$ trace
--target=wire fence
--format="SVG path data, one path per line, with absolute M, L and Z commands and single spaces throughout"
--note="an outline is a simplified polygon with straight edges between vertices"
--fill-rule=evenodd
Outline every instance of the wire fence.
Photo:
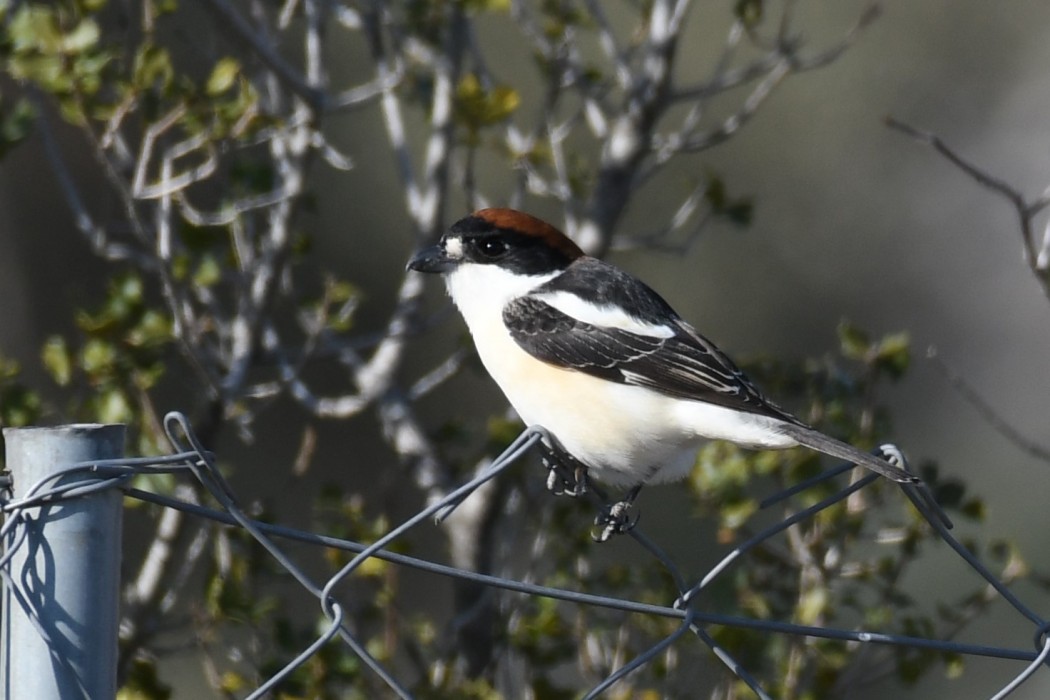
M 756 546 L 870 485 L 879 476 L 867 475 L 821 501 L 764 529 L 736 547 L 695 583 L 689 583 L 669 556 L 637 526 L 627 533 L 670 573 L 679 594 L 665 606 L 553 587 L 474 572 L 389 551 L 388 547 L 421 522 L 444 518 L 476 489 L 501 473 L 544 438 L 542 429 L 528 428 L 484 470 L 439 501 L 426 507 L 370 545 L 253 520 L 236 504 L 236 498 L 216 466 L 216 457 L 201 445 L 184 414 L 168 413 L 163 424 L 175 452 L 167 456 L 102 460 L 73 464 L 31 486 L 16 500 L 8 497 L 1 503 L 5 519 L 0 535 L 7 548 L 0 557 L 0 574 L 6 587 L 11 585 L 11 559 L 18 548 L 29 546 L 26 525 L 41 509 L 115 488 L 129 497 L 243 529 L 317 601 L 329 624 L 310 644 L 246 697 L 250 700 L 265 696 L 322 648 L 338 638 L 400 698 L 414 697 L 389 668 L 372 656 L 347 625 L 344 607 L 332 592 L 370 558 L 526 595 L 555 599 L 581 605 L 679 620 L 677 628 L 593 687 L 584 697 L 596 698 L 632 672 L 649 663 L 687 634 L 697 637 L 721 663 L 749 687 L 757 698 L 771 698 L 758 680 L 705 630 L 710 626 L 730 626 L 758 632 L 813 637 L 872 645 L 885 645 L 1023 662 L 1024 666 L 991 697 L 995 700 L 1005 698 L 1032 677 L 1050 657 L 1050 623 L 1028 607 L 950 532 L 951 523 L 921 486 L 901 485 L 902 490 L 945 543 L 1031 625 L 1035 649 L 977 645 L 937 639 L 842 628 L 813 626 L 700 611 L 693 604 L 702 592 Z M 354 558 L 324 582 L 313 581 L 278 545 L 279 539 L 352 552 Z M 211 508 L 133 487 L 130 481 L 139 474 L 173 474 L 194 479 L 213 496 L 221 509 Z M 837 476 L 853 467 L 844 465 L 776 494 L 761 505 L 769 506 Z M 903 457 L 890 445 L 881 449 L 888 458 L 903 465 Z

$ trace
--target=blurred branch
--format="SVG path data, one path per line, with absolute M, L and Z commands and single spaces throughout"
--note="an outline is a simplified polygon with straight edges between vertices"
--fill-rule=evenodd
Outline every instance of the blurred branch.
M 153 536 L 135 576 L 125 587 L 123 614 L 120 623 L 120 637 L 122 650 L 118 675 L 122 678 L 126 678 L 130 664 L 148 641 L 163 631 L 163 621 L 174 609 L 191 575 L 195 572 L 205 548 L 210 526 L 200 522 L 187 523 L 185 513 L 172 509 L 164 509 L 158 515 Z M 194 488 L 188 485 L 181 485 L 175 488 L 174 496 L 183 501 L 196 504 L 200 501 Z M 195 533 L 188 538 L 187 529 Z
M 312 111 L 316 113 L 322 112 L 327 103 L 327 97 L 323 90 L 311 84 L 293 68 L 275 48 L 273 40 L 264 36 L 226 0 L 206 0 L 208 5 L 218 18 L 220 25 L 233 30 L 237 37 L 247 43 L 255 54 L 277 75 L 288 88 L 310 105 Z
M 700 237 L 716 213 L 710 205 L 704 206 L 694 222 L 684 236 L 676 237 L 677 232 L 685 229 L 687 224 L 701 208 L 709 183 L 704 183 L 694 189 L 690 196 L 683 200 L 666 225 L 654 231 L 628 237 L 620 236 L 613 242 L 613 250 L 652 250 L 675 254 L 686 254 Z
M 38 95 L 35 101 L 37 108 L 36 126 L 44 148 L 44 153 L 55 176 L 64 198 L 72 213 L 75 226 L 95 253 L 104 259 L 113 262 L 130 261 L 140 267 L 148 268 L 152 263 L 152 259 L 130 246 L 111 240 L 108 231 L 96 222 L 89 211 L 71 174 L 48 115 L 48 108 Z
M 754 116 L 776 88 L 790 75 L 823 67 L 837 60 L 881 13 L 879 3 L 869 3 L 856 22 L 834 46 L 809 55 L 802 54 L 799 40 L 792 35 L 793 4 L 784 4 L 774 39 L 767 41 L 760 39 L 753 28 L 738 18 L 729 29 L 723 51 L 706 81 L 690 87 L 677 86 L 673 79 L 677 40 L 684 28 L 689 2 L 654 2 L 647 18 L 647 33 L 635 51 L 620 50 L 607 20 L 594 3 L 588 3 L 606 54 L 620 57 L 616 64 L 617 83 L 624 85 L 624 102 L 615 110 L 601 105 L 609 100 L 585 99 L 583 113 L 590 128 L 602 143 L 602 159 L 581 220 L 570 219 L 568 229 L 585 249 L 599 255 L 611 245 L 613 232 L 628 200 L 625 193 L 638 190 L 678 157 L 701 152 L 730 139 Z M 713 126 L 704 123 L 710 100 L 730 90 L 754 83 L 753 87 L 732 113 Z M 737 50 L 744 36 L 760 48 L 764 43 L 766 54 L 741 66 L 735 65 Z M 676 128 L 664 126 L 665 117 L 671 108 L 686 108 Z M 683 199 L 678 211 L 690 208 L 691 193 Z M 684 220 L 676 216 L 671 231 L 682 228 Z M 642 238 L 659 249 L 662 239 Z M 679 250 L 681 246 L 671 243 L 666 249 Z
M 1050 203 L 1050 187 L 1038 197 L 1030 201 L 1016 188 L 960 155 L 935 134 L 917 129 L 892 117 L 886 117 L 887 126 L 929 146 L 980 185 L 1007 200 L 1014 209 L 1020 230 L 1025 261 L 1041 286 L 1046 297 L 1050 300 L 1050 228 L 1046 233 L 1042 248 L 1037 248 L 1034 220 Z
M 932 362 L 953 389 L 959 393 L 978 413 L 985 421 L 990 426 L 1011 443 L 1029 455 L 1042 461 L 1050 463 L 1050 449 L 1024 436 L 1005 419 L 966 379 L 963 375 L 948 364 L 938 353 L 936 348 L 930 347 L 927 351 L 926 357 Z

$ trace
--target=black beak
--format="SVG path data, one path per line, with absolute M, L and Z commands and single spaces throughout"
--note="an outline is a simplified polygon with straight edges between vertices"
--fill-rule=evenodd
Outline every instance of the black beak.
M 407 269 L 427 273 L 447 273 L 456 267 L 458 261 L 448 256 L 441 245 L 435 245 L 418 251 L 407 264 Z

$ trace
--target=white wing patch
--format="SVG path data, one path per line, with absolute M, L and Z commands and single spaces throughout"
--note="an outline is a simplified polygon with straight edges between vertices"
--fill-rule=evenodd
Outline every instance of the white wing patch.
M 600 327 L 621 329 L 642 336 L 658 338 L 669 338 L 675 335 L 675 330 L 669 325 L 648 323 L 631 316 L 619 307 L 611 305 L 599 305 L 589 302 L 570 292 L 562 291 L 555 291 L 532 295 L 533 298 L 540 300 L 561 312 L 579 321 Z

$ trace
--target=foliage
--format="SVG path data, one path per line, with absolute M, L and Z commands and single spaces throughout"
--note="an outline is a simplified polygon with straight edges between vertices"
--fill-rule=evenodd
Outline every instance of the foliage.
M 41 413 L 41 400 L 39 394 L 19 381 L 20 367 L 17 362 L 0 356 L 0 425 L 7 427 L 18 427 L 32 425 L 37 422 Z
M 510 441 L 518 426 L 502 418 L 429 427 L 416 418 L 417 404 L 470 362 L 458 347 L 424 374 L 406 358 L 413 349 L 433 363 L 418 278 L 401 276 L 384 322 L 358 320 L 366 290 L 313 252 L 308 227 L 317 183 L 378 156 L 331 124 L 364 113 L 383 125 L 385 156 L 397 164 L 403 209 L 383 214 L 390 228 L 408 223 L 417 245 L 437 237 L 449 207 L 499 201 L 559 207 L 570 234 L 597 255 L 614 246 L 683 251 L 712 220 L 747 226 L 755 206 L 699 161 L 703 152 L 734 136 L 784 78 L 832 61 L 851 41 L 807 54 L 793 27 L 791 6 L 743 0 L 725 6 L 733 28 L 712 73 L 676 83 L 676 47 L 688 21 L 662 1 L 630 4 L 615 23 L 603 15 L 601 3 L 414 0 L 406 3 L 264 3 L 73 0 L 0 3 L 0 69 L 13 89 L 0 100 L 0 156 L 39 138 L 85 245 L 110 267 L 106 284 L 74 314 L 74 331 L 50 335 L 39 358 L 54 385 L 28 388 L 13 361 L 0 360 L 0 421 L 6 426 L 32 424 L 44 415 L 130 424 L 135 454 L 162 452 L 158 401 L 187 402 L 207 442 L 257 439 L 262 420 L 294 403 L 302 448 L 287 478 L 296 485 L 313 458 L 318 420 L 376 419 L 393 463 L 370 473 L 370 499 L 344 487 L 313 485 L 311 512 L 318 530 L 368 543 L 387 530 L 408 501 L 431 500 Z M 397 668 L 421 698 L 573 697 L 673 630 L 672 621 L 612 615 L 548 600 L 442 589 L 452 605 L 417 606 L 398 568 L 373 560 L 344 592 L 355 628 L 374 657 Z M 316 616 L 285 609 L 280 576 L 243 533 L 216 528 L 142 507 L 133 514 L 152 538 L 132 569 L 122 625 L 121 698 L 167 698 L 173 691 L 156 664 L 168 638 L 196 645 L 215 692 L 230 698 L 265 680 L 316 637 Z M 764 618 L 934 634 L 956 631 L 989 604 L 980 591 L 929 615 L 897 585 L 929 545 L 926 526 L 876 487 L 794 528 L 784 541 L 762 546 L 704 595 L 702 605 Z M 537 493 L 534 475 L 507 479 L 476 499 L 475 515 L 431 534 L 460 566 L 651 602 L 672 601 L 679 593 L 665 570 L 598 553 L 583 523 L 584 507 Z M 844 324 L 840 359 L 791 364 L 764 362 L 749 368 L 776 397 L 791 397 L 813 423 L 862 446 L 891 431 L 876 398 L 882 380 L 903 378 L 910 360 L 904 333 L 877 339 Z M 856 688 L 856 679 L 891 674 L 912 683 L 940 663 L 950 676 L 960 673 L 960 659 L 916 651 L 865 659 L 848 646 L 723 628 L 712 633 L 781 697 L 825 697 Z M 688 489 L 695 527 L 723 547 L 742 540 L 761 517 L 758 495 L 816 473 L 820 463 L 810 452 L 752 453 L 713 443 L 701 452 Z M 379 697 L 384 688 L 344 646 L 332 643 L 295 670 L 277 697 Z M 617 687 L 614 697 L 692 696 L 716 674 L 687 662 L 673 648 Z M 650 232 L 631 238 L 617 228 L 629 205 L 655 191 L 679 201 Z M 982 501 L 929 467 L 925 475 L 945 507 L 979 522 Z M 57 113 L 96 159 L 87 172 L 73 168 L 53 122 Z M 368 251 L 379 238 L 357 221 L 345 223 L 348 245 Z M 1023 560 L 1004 542 L 992 546 L 1008 577 L 1024 575 Z M 203 495 L 163 477 L 142 486 L 193 500 Z M 111 201 L 87 202 L 80 192 L 85 179 L 103 179 Z M 733 681 L 720 677 L 709 691 L 719 697 L 747 696 Z M 706 175 L 686 185 L 667 167 L 674 161 Z M 328 551 L 310 564 L 334 572 L 346 558 Z M 336 51 L 348 45 L 362 65 L 337 66 Z M 828 493 L 822 486 L 799 497 L 804 505 Z M 515 48 L 529 58 L 523 65 L 503 61 Z

